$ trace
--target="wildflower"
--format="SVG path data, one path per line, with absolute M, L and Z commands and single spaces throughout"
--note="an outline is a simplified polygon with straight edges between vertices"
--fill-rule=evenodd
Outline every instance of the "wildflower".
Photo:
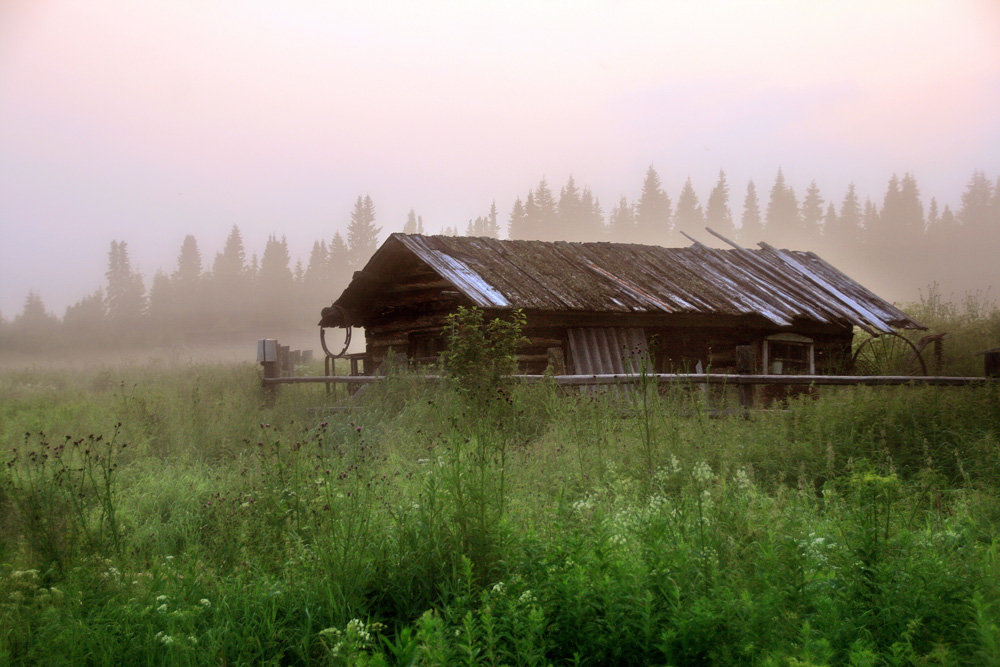
M 169 599 L 167 595 L 160 595 L 156 597 L 156 602 L 161 603 L 165 602 Z
M 575 512 L 582 513 L 589 511 L 593 508 L 593 502 L 592 498 L 588 496 L 588 497 L 578 500 L 573 503 L 572 508 Z
M 658 495 L 654 495 L 650 497 L 648 504 L 648 508 L 650 512 L 657 513 L 669 506 L 668 498 Z
M 699 461 L 694 467 L 692 474 L 696 482 L 701 485 L 707 484 L 713 479 L 714 475 L 708 463 L 704 461 Z
M 169 606 L 165 603 L 157 607 L 157 612 L 162 613 L 166 613 Z
M 349 621 L 346 627 L 347 634 L 352 634 L 358 637 L 363 641 L 368 642 L 371 638 L 370 634 L 364 624 L 360 619 L 354 618 Z
M 203 599 L 200 599 L 198 604 L 203 607 L 206 608 L 211 608 L 211 601 L 205 598 L 201 598 Z

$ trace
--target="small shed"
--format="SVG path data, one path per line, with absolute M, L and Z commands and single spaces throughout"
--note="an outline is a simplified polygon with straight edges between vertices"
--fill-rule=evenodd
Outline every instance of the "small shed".
M 389 237 L 331 306 L 323 309 L 320 327 L 364 327 L 366 346 L 359 372 L 375 374 L 390 352 L 415 362 L 433 359 L 444 349 L 443 329 L 446 316 L 461 306 L 481 307 L 490 318 L 520 309 L 526 315 L 526 343 L 518 353 L 521 372 L 585 374 L 627 372 L 636 354 L 646 355 L 656 372 L 738 372 L 788 374 L 824 374 L 845 372 L 850 362 L 854 326 L 875 333 L 924 327 L 811 252 L 780 250 L 762 242 L 757 249 L 715 249 L 696 242 L 685 248 L 602 242 L 578 243 L 396 234 Z

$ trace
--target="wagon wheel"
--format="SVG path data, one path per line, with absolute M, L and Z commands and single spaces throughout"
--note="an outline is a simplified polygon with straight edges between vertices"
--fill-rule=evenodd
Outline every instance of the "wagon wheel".
M 856 347 L 852 360 L 853 374 L 860 375 L 918 376 L 927 374 L 926 365 L 918 348 L 912 341 L 895 332 L 864 336 Z

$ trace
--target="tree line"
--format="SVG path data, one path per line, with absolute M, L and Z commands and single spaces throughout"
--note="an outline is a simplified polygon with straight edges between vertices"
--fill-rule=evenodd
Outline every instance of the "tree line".
M 855 279 L 888 297 L 913 299 L 917 291 L 935 282 L 960 291 L 1000 284 L 995 254 L 1000 245 L 1000 178 L 995 183 L 979 170 L 971 175 L 956 211 L 932 198 L 925 206 L 914 175 L 891 176 L 881 201 L 861 200 L 853 184 L 841 195 L 828 200 L 813 181 L 799 197 L 780 170 L 766 195 L 759 194 L 753 180 L 734 195 L 723 170 L 703 203 L 688 178 L 673 201 L 653 167 L 649 166 L 636 199 L 621 196 L 607 213 L 589 187 L 580 187 L 571 175 L 557 195 L 544 179 L 515 200 L 505 220 L 500 217 L 494 200 L 485 214 L 469 219 L 465 227 L 445 226 L 436 231 L 447 234 L 547 240 L 636 242 L 670 246 L 689 245 L 685 233 L 715 246 L 725 245 L 702 231 L 706 225 L 735 242 L 752 248 L 760 240 L 785 248 L 813 250 Z M 292 262 L 285 237 L 269 236 L 260 255 L 248 253 L 240 228 L 235 226 L 209 266 L 192 234 L 183 239 L 174 270 L 157 272 L 148 286 L 130 261 L 125 241 L 111 241 L 104 284 L 66 309 L 62 319 L 48 312 L 38 292 L 28 293 L 21 313 L 8 322 L 0 316 L 0 345 L 5 349 L 43 349 L 57 343 L 98 346 L 138 343 L 193 343 L 251 333 L 256 336 L 292 328 L 305 329 L 317 319 L 319 309 L 336 297 L 377 248 L 380 232 L 374 203 L 368 195 L 357 197 L 345 231 L 314 242 L 308 260 Z M 406 233 L 426 233 L 423 218 L 411 210 L 401 228 Z

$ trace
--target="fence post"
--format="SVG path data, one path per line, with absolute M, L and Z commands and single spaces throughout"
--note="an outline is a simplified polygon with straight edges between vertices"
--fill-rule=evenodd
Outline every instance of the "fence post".
M 264 380 L 280 377 L 279 348 L 277 339 L 259 339 L 257 346 L 257 356 L 258 362 L 263 366 L 263 376 Z M 266 406 L 271 407 L 275 404 L 277 389 L 277 385 L 265 382 L 261 382 L 264 394 Z
M 735 347 L 736 359 L 736 374 L 755 374 L 755 364 L 754 351 L 752 345 L 739 345 Z M 755 402 L 755 392 L 756 388 L 754 385 L 740 384 L 738 387 L 739 404 L 746 409 L 753 409 Z

